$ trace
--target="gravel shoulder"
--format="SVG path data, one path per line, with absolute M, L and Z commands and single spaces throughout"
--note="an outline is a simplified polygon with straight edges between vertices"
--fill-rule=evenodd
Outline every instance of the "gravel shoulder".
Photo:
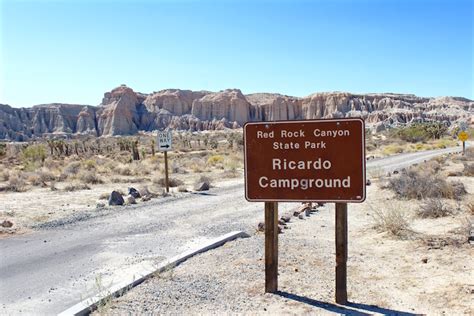
M 405 313 L 410 314 L 445 314 L 457 315 L 474 313 L 473 297 L 474 291 L 473 264 L 474 248 L 466 243 L 459 245 L 449 244 L 439 248 L 429 246 L 423 237 L 429 236 L 431 228 L 443 225 L 447 228 L 438 234 L 439 238 L 458 237 L 456 230 L 469 215 L 461 213 L 449 218 L 412 220 L 418 237 L 407 240 L 395 239 L 373 229 L 373 209 L 385 207 L 387 203 L 394 203 L 389 192 L 381 189 L 376 184 L 368 187 L 368 199 L 366 203 L 349 205 L 349 236 L 348 293 L 351 304 L 344 307 L 333 304 L 334 300 L 334 204 L 328 204 L 303 220 L 294 217 L 279 237 L 279 294 L 264 294 L 264 237 L 262 233 L 255 233 L 249 238 L 233 241 L 219 248 L 192 258 L 174 269 L 155 276 L 99 310 L 96 314 L 234 314 L 352 314 L 356 315 Z M 397 205 L 408 209 L 413 206 L 408 200 Z M 473 192 L 474 184 L 471 178 L 467 183 L 468 192 Z

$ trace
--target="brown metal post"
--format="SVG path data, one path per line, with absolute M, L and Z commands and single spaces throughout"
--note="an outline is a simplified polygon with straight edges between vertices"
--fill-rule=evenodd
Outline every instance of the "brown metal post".
M 265 293 L 275 293 L 278 288 L 278 202 L 265 202 Z
M 166 192 L 169 193 L 169 184 L 168 167 L 168 162 L 167 151 L 164 151 L 165 167 L 165 178 Z
M 463 155 L 467 154 L 466 153 L 466 148 L 465 141 L 461 142 L 463 143 Z
M 347 203 L 336 203 L 335 222 L 335 234 L 336 256 L 336 267 L 335 271 L 336 275 L 336 288 L 335 297 L 336 303 L 341 304 L 347 304 L 347 261 L 348 253 L 347 246 L 348 242 L 347 207 Z

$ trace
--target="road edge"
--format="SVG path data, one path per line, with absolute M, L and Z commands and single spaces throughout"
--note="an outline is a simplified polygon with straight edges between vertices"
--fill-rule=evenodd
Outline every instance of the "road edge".
M 239 238 L 245 238 L 250 236 L 242 231 L 234 231 L 226 234 L 203 243 L 195 249 L 189 250 L 167 260 L 154 267 L 143 267 L 139 273 L 126 277 L 127 280 L 111 285 L 108 289 L 102 290 L 101 293 L 83 300 L 58 314 L 59 316 L 82 315 L 88 315 L 102 303 L 111 297 L 117 297 L 121 296 L 131 289 L 144 281 L 154 274 L 162 272 L 171 269 L 195 255 L 221 246 L 227 242 Z

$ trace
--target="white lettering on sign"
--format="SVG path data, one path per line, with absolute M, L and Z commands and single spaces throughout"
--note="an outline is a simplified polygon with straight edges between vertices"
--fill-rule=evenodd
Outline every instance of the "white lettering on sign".
M 350 132 L 347 130 L 325 130 L 315 129 L 313 134 L 317 137 L 334 137 L 334 138 L 338 136 L 350 136 Z
M 331 179 L 333 178 L 325 179 L 298 179 L 294 178 L 290 179 L 270 179 L 265 176 L 259 178 L 258 184 L 262 188 L 287 188 L 293 190 L 297 189 L 306 190 L 312 188 L 350 188 L 351 184 L 350 176 L 344 179 Z
M 170 151 L 172 148 L 172 133 L 169 129 L 168 131 L 159 131 L 157 137 L 157 142 L 158 150 L 161 151 Z

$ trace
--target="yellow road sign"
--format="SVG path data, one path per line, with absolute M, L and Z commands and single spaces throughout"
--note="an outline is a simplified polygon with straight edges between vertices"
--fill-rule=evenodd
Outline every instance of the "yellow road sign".
M 464 142 L 465 141 L 468 139 L 468 135 L 467 132 L 463 131 L 462 131 L 458 134 L 458 138 L 459 140 Z

